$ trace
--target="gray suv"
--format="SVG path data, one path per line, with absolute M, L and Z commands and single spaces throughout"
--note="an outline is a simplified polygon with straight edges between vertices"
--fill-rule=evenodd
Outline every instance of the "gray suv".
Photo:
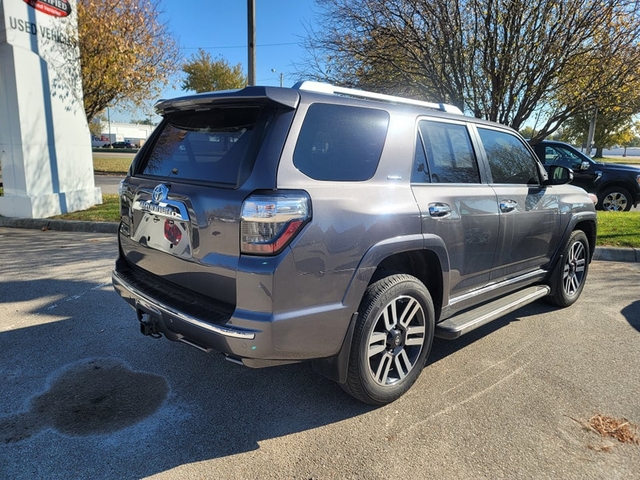
M 119 230 L 119 254 L 112 277 L 116 291 L 135 309 L 143 334 L 182 342 L 206 352 L 221 352 L 228 360 L 253 368 L 311 360 L 317 372 L 339 383 L 351 395 L 366 403 L 384 404 L 395 400 L 414 383 L 426 362 L 434 336 L 451 340 L 542 297 L 564 308 L 580 297 L 596 243 L 596 216 L 592 199 L 582 189 L 569 185 L 572 171 L 559 165 L 546 172 L 527 143 L 510 128 L 462 115 L 458 108 L 305 81 L 291 88 L 250 87 L 237 91 L 202 94 L 158 102 L 157 109 L 165 118 L 138 153 L 121 188 L 121 222 Z

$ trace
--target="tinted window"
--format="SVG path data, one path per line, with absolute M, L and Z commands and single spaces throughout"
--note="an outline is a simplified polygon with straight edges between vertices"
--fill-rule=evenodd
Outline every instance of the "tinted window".
M 539 174 L 536 161 L 524 144 L 518 137 L 507 132 L 478 128 L 478 131 L 484 146 L 494 183 L 527 184 L 539 184 Z
M 582 158 L 578 156 L 575 152 L 565 148 L 556 146 L 545 146 L 545 164 L 561 165 L 569 168 L 573 168 L 582 163 Z
M 181 179 L 196 180 L 235 185 L 239 182 L 239 172 L 252 168 L 261 134 L 271 114 L 261 107 L 221 107 L 202 112 L 179 112 L 168 116 L 143 166 L 143 174 Z
M 304 120 L 294 153 L 293 163 L 302 173 L 317 180 L 356 181 L 366 180 L 372 177 L 377 167 L 385 140 L 389 119 L 387 112 L 380 110 L 347 106 L 324 104 L 312 104 L 309 109 Z
M 422 143 L 423 150 L 428 165 L 420 165 L 419 153 L 416 154 L 416 163 L 412 177 L 412 181 L 416 182 L 451 183 L 480 183 L 477 164 L 466 125 L 443 123 L 432 121 L 420 121 L 419 128 L 418 143 Z M 416 148 L 416 152 L 420 152 L 419 144 Z

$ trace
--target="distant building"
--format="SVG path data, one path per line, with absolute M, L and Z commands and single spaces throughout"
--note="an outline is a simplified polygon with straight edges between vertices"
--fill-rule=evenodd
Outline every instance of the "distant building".
M 141 146 L 149 137 L 155 126 L 139 124 L 132 124 L 115 122 L 101 121 L 101 136 L 92 136 L 92 147 L 99 147 L 107 146 L 115 142 L 119 142 L 128 141 L 134 145 Z

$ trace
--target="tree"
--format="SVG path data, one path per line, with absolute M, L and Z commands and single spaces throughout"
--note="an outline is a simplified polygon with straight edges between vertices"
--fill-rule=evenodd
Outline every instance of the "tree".
M 320 10 L 319 28 L 310 30 L 306 45 L 310 60 L 301 72 L 313 78 L 386 93 L 407 94 L 432 101 L 452 103 L 477 117 L 499 122 L 519 130 L 531 116 L 543 113 L 544 123 L 536 129 L 536 140 L 542 139 L 559 128 L 564 120 L 593 107 L 613 85 L 633 76 L 640 61 L 640 9 L 636 8 L 638 0 L 543 0 L 536 2 L 525 0 L 316 0 Z M 576 85 L 586 85 L 587 89 L 575 90 Z
M 631 123 L 631 125 L 620 134 L 618 143 L 624 148 L 623 157 L 627 157 L 627 149 L 630 147 L 640 146 L 640 138 L 638 137 L 638 133 L 640 130 L 640 122 L 636 121 L 636 122 Z
M 197 53 L 192 56 L 190 60 L 184 63 L 182 70 L 186 75 L 181 86 L 182 90 L 190 90 L 198 93 L 219 90 L 239 89 L 247 85 L 247 77 L 243 74 L 241 63 L 231 67 L 226 60 L 220 57 L 214 60 L 209 53 L 199 48 Z
M 609 108 L 598 109 L 596 120 L 596 126 L 593 138 L 593 142 L 596 147 L 595 157 L 602 157 L 603 153 L 603 149 L 612 147 L 616 145 L 623 145 L 632 141 L 635 134 L 635 126 L 632 115 L 628 112 L 619 107 L 607 107 Z M 575 144 L 581 145 L 585 145 L 587 141 L 587 135 L 592 115 L 590 114 L 582 114 L 571 118 L 563 124 L 563 133 L 562 140 Z
M 102 129 L 102 122 L 106 120 L 103 115 L 96 115 L 98 116 L 94 116 L 92 120 L 88 124 L 91 135 L 95 137 L 100 137 Z
M 140 119 L 132 119 L 134 118 L 130 119 L 130 123 L 133 124 L 142 125 L 155 126 L 155 125 L 151 119 L 152 118 Z
M 150 97 L 156 96 L 179 66 L 179 53 L 178 46 L 161 20 L 157 0 L 121 0 L 114 2 L 103 0 L 78 0 L 77 6 L 78 22 L 78 43 L 85 111 L 89 122 L 108 106 L 118 104 L 131 104 L 137 106 Z
M 640 93 L 637 89 L 640 82 L 640 71 L 630 72 L 625 78 L 615 83 L 599 88 L 601 95 L 595 102 L 593 108 L 584 110 L 575 114 L 563 124 L 563 137 L 567 140 L 572 142 L 586 145 L 588 141 L 587 134 L 590 128 L 591 121 L 595 119 L 595 126 L 593 142 L 596 146 L 595 157 L 601 157 L 604 148 L 609 148 L 615 145 L 621 145 L 633 139 L 634 115 L 640 111 Z M 589 89 L 589 85 L 583 85 L 582 88 Z M 579 85 L 575 90 L 580 90 Z

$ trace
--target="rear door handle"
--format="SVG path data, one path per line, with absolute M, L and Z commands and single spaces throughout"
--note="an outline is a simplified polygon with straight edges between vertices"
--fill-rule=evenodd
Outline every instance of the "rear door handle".
M 508 199 L 504 200 L 502 200 L 499 205 L 501 212 L 508 212 L 512 211 L 516 209 L 518 205 L 516 201 Z
M 451 208 L 448 204 L 440 203 L 432 203 L 428 205 L 429 211 L 429 215 L 432 217 L 440 218 L 448 216 L 451 214 Z

